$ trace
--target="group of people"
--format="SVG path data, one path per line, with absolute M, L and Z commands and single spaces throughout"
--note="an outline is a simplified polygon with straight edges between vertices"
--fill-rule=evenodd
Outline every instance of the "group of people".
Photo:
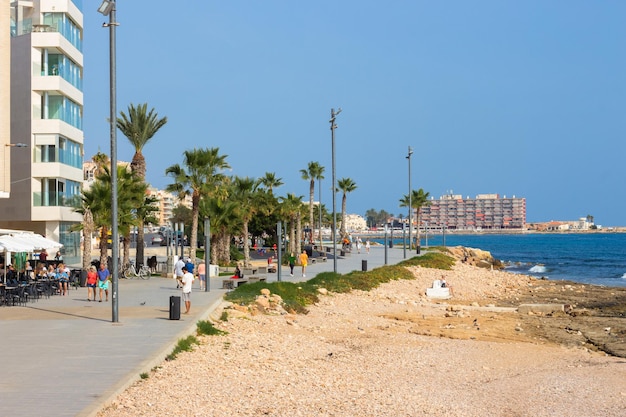
M 182 299 L 185 305 L 185 312 L 182 314 L 189 314 L 191 306 L 191 295 L 193 283 L 195 279 L 194 272 L 194 265 L 190 258 L 184 258 L 180 257 L 174 265 L 174 272 L 177 283 L 177 288 L 182 288 Z M 201 291 L 206 289 L 206 264 L 202 262 L 198 265 L 197 274 L 200 280 L 200 289 Z
M 105 301 L 108 302 L 109 294 L 109 287 L 111 279 L 111 274 L 107 267 L 106 263 L 101 263 L 99 269 L 92 265 L 87 273 L 86 285 L 88 290 L 88 301 L 96 301 L 96 293 L 99 288 L 99 302 L 102 302 L 104 293 L 105 297 Z
M 306 268 L 308 264 L 308 255 L 306 250 L 302 250 L 302 253 L 296 258 L 293 252 L 290 252 L 288 259 L 288 264 L 290 268 L 290 276 L 294 277 L 294 269 L 297 261 L 300 266 L 301 266 L 302 270 L 302 277 L 306 277 Z

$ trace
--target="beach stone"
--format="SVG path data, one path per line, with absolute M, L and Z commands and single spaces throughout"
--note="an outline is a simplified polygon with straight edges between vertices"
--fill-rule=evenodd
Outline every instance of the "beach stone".
M 564 312 L 566 307 L 562 304 L 523 304 L 518 307 L 518 313 L 523 314 L 550 314 L 556 312 Z

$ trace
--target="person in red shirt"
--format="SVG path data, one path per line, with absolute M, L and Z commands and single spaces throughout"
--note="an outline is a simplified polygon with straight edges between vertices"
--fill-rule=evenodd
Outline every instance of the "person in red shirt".
M 87 278 L 86 283 L 88 290 L 88 301 L 92 301 L 92 294 L 93 296 L 93 301 L 96 301 L 96 289 L 98 281 L 98 276 L 96 267 L 92 265 L 89 270 L 87 274 Z

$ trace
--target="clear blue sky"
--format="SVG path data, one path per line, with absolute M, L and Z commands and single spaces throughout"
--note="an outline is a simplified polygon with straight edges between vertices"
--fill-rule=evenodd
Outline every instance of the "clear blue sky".
M 564 0 L 558 1 L 356 1 L 193 1 L 189 2 L 118 0 L 117 47 L 118 111 L 133 103 L 147 103 L 170 121 L 143 150 L 148 164 L 147 180 L 161 189 L 172 180 L 164 175 L 165 167 L 182 162 L 182 151 L 196 147 L 218 147 L 233 168 L 228 174 L 258 178 L 272 171 L 286 183 L 275 192 L 280 195 L 290 192 L 308 199 L 308 184 L 298 173 L 314 160 L 326 167 L 321 200 L 331 210 L 331 158 L 330 109 L 342 108 L 336 132 L 336 178 L 351 177 L 359 188 L 348 196 L 348 212 L 362 214 L 370 208 L 400 214 L 398 200 L 408 192 L 408 146 L 413 147 L 411 188 L 422 188 L 437 198 L 449 191 L 466 196 L 488 193 L 527 198 L 527 221 L 571 220 L 591 214 L 603 226 L 626 225 L 626 24 L 626 1 L 589 1 Z M 107 19 L 95 11 L 100 2 L 84 0 L 85 160 L 100 150 L 109 154 L 109 125 L 108 30 L 101 26 Z M 118 160 L 130 160 L 134 151 L 120 132 Z M 337 194 L 337 211 L 342 198 Z

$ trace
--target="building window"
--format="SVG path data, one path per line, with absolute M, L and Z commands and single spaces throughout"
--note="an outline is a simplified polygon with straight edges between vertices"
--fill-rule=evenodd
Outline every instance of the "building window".
M 82 169 L 82 146 L 78 143 L 70 140 L 64 137 L 60 136 L 58 145 L 39 145 L 36 147 L 35 158 L 35 162 L 40 163 L 58 162 L 76 168 Z
M 46 76 L 60 76 L 82 92 L 82 68 L 63 54 L 49 53 L 45 49 L 42 53 L 41 75 Z
M 59 95 L 52 95 L 45 91 L 42 100 L 42 119 L 59 119 L 71 125 L 72 126 L 82 130 L 82 110 L 81 106 L 65 96 Z
M 82 31 L 65 13 L 43 13 L 43 23 L 54 28 L 73 45 L 80 51 L 82 52 Z
M 34 206 L 57 206 L 72 207 L 74 200 L 80 196 L 80 183 L 65 179 L 51 178 L 45 179 L 41 179 L 42 191 L 33 193 L 34 196 L 33 201 Z

